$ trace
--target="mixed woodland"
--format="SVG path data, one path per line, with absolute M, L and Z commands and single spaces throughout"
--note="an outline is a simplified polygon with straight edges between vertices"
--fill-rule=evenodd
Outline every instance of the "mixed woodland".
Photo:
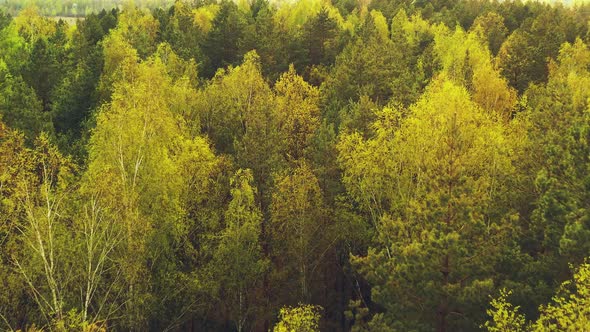
M 37 7 L 42 14 L 48 16 L 71 17 L 77 17 L 83 19 L 84 16 L 93 13 L 97 13 L 103 10 L 109 10 L 123 7 L 127 3 L 132 2 L 135 7 L 150 9 L 161 7 L 168 7 L 174 4 L 175 0 L 0 0 L 0 6 L 5 11 L 11 14 L 17 14 L 22 10 L 28 7 L 33 6 Z
M 0 10 L 0 330 L 55 331 L 583 331 L 590 325 L 590 7 L 515 1 L 463 0 L 300 0 L 295 2 L 178 0 L 167 6 L 147 8 L 130 3 L 115 9 L 92 11 L 72 24 L 51 17 L 37 6 Z

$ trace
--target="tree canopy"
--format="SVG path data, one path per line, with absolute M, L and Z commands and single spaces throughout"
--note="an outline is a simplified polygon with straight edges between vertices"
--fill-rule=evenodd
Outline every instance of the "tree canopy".
M 590 5 L 526 1 L 450 0 L 441 1 L 263 0 L 24 1 L 0 0 L 0 330 L 39 331 L 575 331 L 589 330 L 590 186 Z

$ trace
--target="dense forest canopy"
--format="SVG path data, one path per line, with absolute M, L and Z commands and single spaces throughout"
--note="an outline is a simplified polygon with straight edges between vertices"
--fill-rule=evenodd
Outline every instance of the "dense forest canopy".
M 0 7 L 0 330 L 50 331 L 582 331 L 590 327 L 590 7 L 535 2 L 472 0 L 408 1 L 404 0 L 192 1 L 137 1 L 112 8 L 113 1 L 77 1 L 77 12 L 72 11 L 73 2 L 35 1 L 36 6 L 5 0 Z M 73 25 L 50 15 L 85 15 Z

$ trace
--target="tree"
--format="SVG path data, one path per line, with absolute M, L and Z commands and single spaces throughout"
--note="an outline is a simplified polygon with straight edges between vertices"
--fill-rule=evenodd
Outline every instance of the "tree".
M 132 5 L 127 5 L 119 17 L 116 29 L 128 43 L 136 49 L 140 58 L 144 59 L 155 51 L 156 42 L 155 42 L 157 34 L 159 30 L 159 22 L 148 12 L 142 10 Z
M 306 50 L 309 61 L 309 65 L 331 65 L 336 57 L 337 46 L 336 39 L 338 32 L 338 27 L 337 23 L 330 15 L 327 7 L 322 7 L 317 14 L 306 22 L 303 28 L 304 38 L 303 43 Z
M 51 112 L 51 94 L 60 77 L 59 73 L 58 60 L 53 52 L 52 52 L 50 44 L 44 39 L 37 39 L 32 48 L 29 61 L 23 77 L 27 84 L 35 90 L 37 96 L 42 103 L 43 108 L 43 112 Z
M 12 16 L 4 11 L 3 11 L 1 12 L 0 13 L 0 30 L 4 29 L 6 27 L 10 24 L 12 20 Z
M 104 309 L 109 292 L 101 287 L 110 285 L 104 279 L 107 270 L 113 270 L 109 262 L 113 241 L 110 235 L 103 232 L 104 228 L 100 220 L 94 220 L 81 226 L 78 222 L 76 208 L 75 167 L 69 159 L 61 155 L 44 133 L 37 139 L 33 149 L 25 147 L 22 134 L 9 131 L 1 124 L 0 150 L 3 157 L 0 161 L 3 170 L 0 174 L 0 211 L 2 215 L 0 229 L 3 256 L 1 256 L 3 285 L 11 292 L 0 294 L 0 309 L 9 328 L 23 324 L 37 324 L 52 329 L 63 330 L 94 326 L 95 322 L 109 316 L 112 308 Z M 79 250 L 81 244 L 87 245 L 83 253 Z
M 532 21 L 513 32 L 506 40 L 498 53 L 499 65 L 503 73 L 509 80 L 512 86 L 522 93 L 528 87 L 529 83 L 540 83 L 546 81 L 549 73 L 547 64 L 549 59 L 555 59 L 558 55 L 561 44 L 567 41 L 565 27 L 570 19 L 556 8 L 545 7 L 539 10 L 538 14 Z M 569 41 L 574 42 L 573 38 Z
M 232 1 L 223 0 L 219 3 L 220 8 L 212 22 L 212 27 L 208 34 L 204 42 L 203 51 L 208 58 L 211 67 L 204 68 L 203 73 L 206 77 L 212 77 L 219 68 L 223 68 L 229 65 L 236 65 L 243 55 L 239 53 L 239 41 L 244 31 L 245 21 L 242 12 L 239 11 L 236 4 Z
M 339 144 L 339 159 L 344 172 L 343 180 L 348 192 L 367 213 L 376 231 L 375 242 L 364 257 L 354 257 L 353 263 L 372 285 L 372 300 L 385 307 L 385 320 L 391 327 L 403 329 L 436 329 L 440 331 L 473 325 L 478 319 L 478 313 L 470 309 L 482 302 L 493 287 L 494 265 L 503 249 L 511 229 L 511 211 L 501 205 L 501 197 L 509 190 L 505 185 L 513 170 L 507 133 L 496 116 L 484 111 L 471 101 L 466 90 L 446 80 L 437 80 L 432 83 L 423 97 L 411 107 L 407 117 L 402 117 L 399 111 L 384 109 L 375 124 L 376 137 L 365 141 L 356 133 L 343 135 Z
M 131 44 L 127 41 L 119 30 L 113 30 L 102 42 L 103 47 L 104 65 L 98 86 L 98 91 L 101 101 L 105 101 L 110 100 L 114 84 L 118 79 L 129 80 L 134 73 L 135 66 L 139 61 L 139 56 L 137 50 L 133 48 Z
M 516 101 L 516 92 L 508 86 L 508 83 L 493 66 L 490 52 L 485 45 L 485 41 L 481 39 L 482 32 L 480 27 L 476 27 L 475 32 L 465 33 L 460 27 L 452 33 L 443 26 L 439 26 L 435 38 L 435 50 L 442 65 L 442 72 L 459 84 L 463 84 L 471 92 L 473 100 L 487 111 L 499 113 L 504 119 L 510 118 Z
M 590 250 L 590 117 L 590 54 L 588 50 L 588 4 L 566 5 L 537 2 L 473 0 L 301 0 L 293 1 L 245 0 L 142 0 L 120 6 L 120 0 L 24 0 L 0 1 L 0 159 L 0 329 L 75 331 L 268 330 L 276 329 L 354 331 L 468 331 L 483 327 L 489 296 L 501 294 L 490 309 L 496 320 L 487 327 L 499 330 L 532 329 L 540 314 L 548 317 L 541 329 L 575 319 L 585 323 L 558 287 L 572 276 L 568 264 L 581 265 Z M 565 309 L 555 315 L 540 304 Z M 573 282 L 563 289 L 575 294 Z M 572 302 L 585 304 L 580 294 Z
M 313 281 L 324 255 L 331 244 L 329 236 L 326 231 L 328 226 L 328 221 L 322 194 L 317 179 L 307 164 L 303 161 L 298 167 L 278 179 L 272 199 L 271 212 L 272 245 L 273 251 L 273 261 L 277 272 L 284 273 L 288 272 L 287 277 L 298 279 L 298 290 L 294 298 L 306 302 L 311 300 Z M 289 279 L 280 281 L 284 283 Z
M 258 54 L 254 51 L 245 55 L 242 65 L 234 68 L 230 67 L 226 71 L 220 70 L 210 84 L 203 92 L 200 109 L 203 129 L 212 139 L 218 151 L 234 155 L 239 167 L 251 169 L 260 195 L 267 195 L 272 172 L 281 168 L 280 151 L 279 137 L 277 111 L 274 106 L 274 94 L 262 76 Z
M 559 292 L 553 299 L 553 303 L 540 307 L 541 315 L 534 325 L 534 331 L 574 331 L 586 328 L 590 323 L 589 313 L 590 291 L 590 265 L 584 262 L 576 271 L 574 275 L 573 280 L 564 282 L 561 286 Z M 569 290 L 568 287 L 575 287 L 575 290 Z
M 166 68 L 158 57 L 139 64 L 130 62 L 120 69 L 122 73 L 119 80 L 114 83 L 111 103 L 104 104 L 97 117 L 97 123 L 89 142 L 89 163 L 85 182 L 90 193 L 100 193 L 100 203 L 114 212 L 122 232 L 121 251 L 117 261 L 122 270 L 122 283 L 119 290 L 124 294 L 125 327 L 136 329 L 144 328 L 148 321 L 148 313 L 157 308 L 166 308 L 168 301 L 178 300 L 177 305 L 184 305 L 184 301 L 170 295 L 181 296 L 188 286 L 177 283 L 184 277 L 183 272 L 174 268 L 176 250 L 189 230 L 187 196 L 194 186 L 206 193 L 208 178 L 217 162 L 207 143 L 202 137 L 191 138 L 187 133 L 182 114 L 174 111 L 186 109 L 182 104 L 187 99 L 177 97 L 175 85 L 167 75 Z M 150 289 L 158 290 L 163 297 L 157 297 Z M 181 287 L 172 293 L 170 287 Z M 182 313 L 186 308 L 177 311 Z
M 533 81 L 532 73 L 530 69 L 534 61 L 531 57 L 535 51 L 529 41 L 527 33 L 521 30 L 515 30 L 505 41 L 502 45 L 498 54 L 498 64 L 503 76 L 507 78 L 511 86 L 516 89 L 521 93 L 527 88 L 529 83 Z
M 501 46 L 506 38 L 508 34 L 508 30 L 504 24 L 504 18 L 498 14 L 494 12 L 490 12 L 486 14 L 478 16 L 475 20 L 470 30 L 476 31 L 477 27 L 480 27 L 486 41 L 489 49 L 493 55 L 497 55 L 499 51 Z
M 68 261 L 69 252 L 68 243 L 70 239 L 64 221 L 64 206 L 72 181 L 72 172 L 73 166 L 70 161 L 62 156 L 55 147 L 50 144 L 46 135 L 41 135 L 37 141 L 36 148 L 30 156 L 33 169 L 40 170 L 36 177 L 16 184 L 16 190 L 21 191 L 19 204 L 22 208 L 23 215 L 21 220 L 16 221 L 16 227 L 20 232 L 23 245 L 21 255 L 15 255 L 14 260 L 15 268 L 22 276 L 42 318 L 51 326 L 58 326 L 67 320 L 66 311 L 69 292 L 68 286 Z
M 46 39 L 55 33 L 55 22 L 43 16 L 40 12 L 38 7 L 34 6 L 30 6 L 21 11 L 17 17 L 14 20 L 18 33 L 24 38 L 29 46 L 33 45 L 40 39 Z
M 26 149 L 24 135 L 7 127 L 4 123 L 0 121 L 0 278 L 3 290 L 11 290 L 0 292 L 0 312 L 9 325 L 15 326 L 19 320 L 23 320 L 26 314 L 23 309 L 22 298 L 26 298 L 27 286 L 23 281 L 19 272 L 14 269 L 13 257 L 21 251 L 17 239 L 19 235 L 18 227 L 20 223 L 18 219 L 23 210 L 23 206 L 19 204 L 24 198 L 24 192 L 18 188 L 18 183 L 25 183 L 33 179 L 33 169 L 30 150 Z
M 13 73 L 22 73 L 30 54 L 30 49 L 25 39 L 19 34 L 17 25 L 13 19 L 9 25 L 0 30 L 0 55 L 2 59 L 6 63 Z
M 391 31 L 390 35 L 392 40 L 403 53 L 403 56 L 407 62 L 406 66 L 413 69 L 413 76 L 405 76 L 409 90 L 402 90 L 400 94 L 409 94 L 403 101 L 404 106 L 416 101 L 424 89 L 440 66 L 434 50 L 435 42 L 434 44 L 435 30 L 431 23 L 426 20 L 417 13 L 409 17 L 405 10 L 401 9 L 395 16 L 391 23 Z
M 319 96 L 319 90 L 305 82 L 302 77 L 298 76 L 295 72 L 294 66 L 291 65 L 288 72 L 284 73 L 276 83 L 274 88 L 277 94 L 276 101 L 277 108 L 276 112 L 281 133 L 281 138 L 287 141 L 281 143 L 286 160 L 296 160 L 302 158 L 310 145 L 314 134 L 319 126 L 320 119 Z
M 35 91 L 26 84 L 20 76 L 15 76 L 11 74 L 5 62 L 0 59 L 0 113 L 3 119 L 10 127 L 21 130 L 26 136 L 29 142 L 33 142 L 35 138 L 43 131 L 50 133 L 54 130 L 48 113 L 43 112 L 42 105 L 36 96 Z
M 74 156 L 79 160 L 83 159 L 84 151 L 84 143 L 80 141 L 87 138 L 84 129 L 88 129 L 92 112 L 98 108 L 98 98 L 97 87 L 101 71 L 93 72 L 92 64 L 81 62 L 75 68 L 68 72 L 64 78 L 54 91 L 52 101 L 52 117 L 56 134 L 59 138 L 58 144 L 61 150 Z
M 414 83 L 417 78 L 408 71 L 410 58 L 406 56 L 403 43 L 395 43 L 388 39 L 383 39 L 383 35 L 376 27 L 372 15 L 366 15 L 358 36 L 348 44 L 336 59 L 336 65 L 322 86 L 323 104 L 326 109 L 327 116 L 330 121 L 339 124 L 338 113 L 352 102 L 357 102 L 362 96 L 366 96 L 379 105 L 385 105 L 391 100 L 395 102 L 406 104 L 412 102 L 418 88 Z
M 260 236 L 262 220 L 262 214 L 255 201 L 255 190 L 252 186 L 253 178 L 250 170 L 238 170 L 231 181 L 232 185 L 231 193 L 232 199 L 225 214 L 226 227 L 221 234 L 221 239 L 211 263 L 217 280 L 221 286 L 219 297 L 221 306 L 228 308 L 230 316 L 238 331 L 243 331 L 251 318 L 256 317 L 256 292 L 268 267 L 268 261 L 263 258 L 262 248 L 260 244 Z
M 573 44 L 563 44 L 557 64 L 552 65 L 548 83 L 544 85 L 531 87 L 526 93 L 529 109 L 525 115 L 530 121 L 528 133 L 532 146 L 528 155 L 532 157 L 530 171 L 538 194 L 532 198 L 535 202 L 531 217 L 528 249 L 536 262 L 547 268 L 546 280 L 562 280 L 567 271 L 566 262 L 580 264 L 587 255 L 588 248 L 586 240 L 590 234 L 588 197 L 587 192 L 589 138 L 588 133 L 588 81 L 590 77 L 587 66 L 590 61 L 590 54 L 587 47 L 580 39 Z
M 112 287 L 116 287 L 117 278 L 110 278 L 111 275 L 117 275 L 121 274 L 121 268 L 113 263 L 115 256 L 115 251 L 120 244 L 122 237 L 121 229 L 116 224 L 116 219 L 108 215 L 108 211 L 100 205 L 98 196 L 88 198 L 88 202 L 84 202 L 77 216 L 75 225 L 77 233 L 74 238 L 75 242 L 82 245 L 78 257 L 80 258 L 78 268 L 80 287 L 83 295 L 79 306 L 80 318 L 83 323 L 98 324 L 102 321 L 107 320 L 117 313 L 116 302 L 121 301 L 117 296 L 113 296 L 108 292 Z M 79 198 L 87 198 L 87 193 L 81 192 Z
M 219 5 L 215 4 L 201 6 L 197 8 L 194 8 L 184 1 L 176 1 L 173 7 L 172 13 L 167 13 L 162 10 L 158 18 L 160 23 L 160 32 L 161 38 L 171 45 L 172 49 L 181 57 L 185 59 L 192 59 L 201 63 L 206 66 L 207 62 L 202 52 L 202 48 L 206 35 L 212 29 L 212 22 L 219 10 Z
M 278 77 L 280 73 L 287 70 L 290 62 L 294 61 L 291 53 L 292 45 L 298 42 L 297 38 L 293 35 L 293 31 L 282 29 L 284 23 L 276 18 L 276 9 L 266 0 L 256 0 L 250 7 L 247 26 L 244 28 L 244 32 L 239 42 L 240 48 L 240 54 L 244 54 L 255 49 L 260 58 L 263 75 L 273 81 Z
M 84 153 L 83 140 L 88 139 L 85 130 L 90 126 L 92 112 L 98 108 L 99 96 L 97 89 L 104 64 L 102 41 L 108 32 L 104 32 L 99 16 L 92 14 L 83 21 L 78 22 L 71 38 L 71 63 L 65 71 L 60 82 L 56 85 L 51 97 L 52 116 L 60 150 L 73 155 L 80 161 Z

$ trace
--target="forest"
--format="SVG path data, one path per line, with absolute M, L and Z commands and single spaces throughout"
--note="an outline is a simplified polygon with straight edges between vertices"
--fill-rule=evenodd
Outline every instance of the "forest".
M 48 16 L 71 17 L 77 17 L 82 18 L 86 15 L 93 13 L 97 13 L 103 10 L 118 9 L 128 2 L 132 2 L 136 7 L 150 9 L 160 7 L 170 6 L 174 4 L 174 0 L 0 0 L 0 6 L 4 11 L 14 15 L 19 13 L 22 10 L 32 6 L 37 7 L 41 14 Z
M 94 10 L 73 23 L 48 17 L 46 10 L 31 5 L 15 11 L 0 4 L 0 331 L 273 331 L 277 332 L 338 331 L 368 332 L 395 331 L 586 331 L 590 325 L 590 4 L 567 5 L 515 0 L 301 0 L 290 2 L 211 0 L 177 0 L 166 5 L 152 7 L 127 3 L 118 8 Z

